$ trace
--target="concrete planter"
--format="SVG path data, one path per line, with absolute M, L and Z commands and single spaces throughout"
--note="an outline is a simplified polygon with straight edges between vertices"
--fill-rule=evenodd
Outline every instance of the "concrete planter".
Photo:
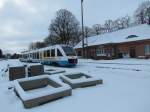
M 42 75 L 44 74 L 44 66 L 42 65 L 29 65 L 28 68 L 28 77 L 30 77 Z
M 12 81 L 16 79 L 25 78 L 26 76 L 26 71 L 24 66 L 19 66 L 17 67 L 9 67 L 9 80 Z
M 47 75 L 42 75 L 44 76 L 37 76 L 29 78 L 22 79 L 18 80 L 15 81 L 15 91 L 18 96 L 19 96 L 23 103 L 25 108 L 30 108 L 41 105 L 46 103 L 66 96 L 70 96 L 72 93 L 72 91 L 71 87 L 67 85 L 61 84 L 53 80 Z
M 81 73 L 71 73 L 73 74 L 69 74 L 61 75 L 60 78 L 62 81 L 70 85 L 73 89 L 76 88 L 80 88 L 84 87 L 93 86 L 99 84 L 103 84 L 103 80 L 101 79 L 92 77 L 92 76 Z

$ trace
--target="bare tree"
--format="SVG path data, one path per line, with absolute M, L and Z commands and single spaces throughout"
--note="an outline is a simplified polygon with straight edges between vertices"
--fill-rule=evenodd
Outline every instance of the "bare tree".
M 112 32 L 113 31 L 112 27 L 113 29 L 112 24 L 113 26 L 113 21 L 111 20 L 106 20 L 104 25 L 106 30 L 106 32 Z
M 130 26 L 131 22 L 131 17 L 127 15 L 127 16 L 124 17 L 125 21 L 124 22 L 125 27 L 129 28 L 128 27 Z
M 145 12 L 146 16 L 146 20 L 149 25 L 150 25 L 150 5 L 146 10 L 146 14 Z
M 123 18 L 119 18 L 118 21 L 118 25 L 119 25 L 118 29 L 122 29 L 127 28 L 127 22 L 126 17 L 121 17 Z
M 34 43 L 30 43 L 29 48 L 29 50 L 37 49 L 41 48 L 46 47 L 46 44 L 43 42 L 36 42 Z
M 93 34 L 93 29 L 87 26 L 85 26 L 84 31 L 85 29 L 84 33 L 86 38 L 92 36 L 93 35 L 92 32 Z
M 69 42 L 72 40 L 78 38 L 77 35 L 78 37 L 79 29 L 80 29 L 78 20 L 76 18 L 72 13 L 65 9 L 60 9 L 56 14 L 56 15 L 55 19 L 53 19 L 50 25 L 49 30 L 50 34 L 49 36 L 51 37 L 46 37 L 51 39 L 55 42 L 53 43 L 51 40 L 52 44 L 56 43 L 59 44 L 66 44 L 68 45 L 73 42 Z
M 58 44 L 58 40 L 59 41 L 57 37 L 56 37 L 50 33 L 44 40 L 44 42 L 47 46 L 52 45 Z
M 46 47 L 46 44 L 44 42 L 36 42 L 36 44 L 35 42 L 36 48 L 39 48 L 37 49 L 42 48 Z
M 145 12 L 141 10 L 139 13 L 137 9 L 135 16 L 135 20 L 136 18 L 137 23 L 142 24 L 146 23 L 145 22 L 144 13 Z
M 32 43 L 30 43 L 29 48 L 29 50 L 31 50 L 35 49 L 35 45 L 32 41 Z
M 135 21 L 136 19 L 137 23 L 142 24 L 146 23 L 150 24 L 150 1 L 146 1 L 142 3 L 141 3 L 137 9 L 136 10 L 134 15 L 135 17 Z
M 103 30 L 102 25 L 98 24 L 94 24 L 96 25 L 93 25 L 93 29 L 96 35 L 102 34 L 103 31 L 101 30 Z

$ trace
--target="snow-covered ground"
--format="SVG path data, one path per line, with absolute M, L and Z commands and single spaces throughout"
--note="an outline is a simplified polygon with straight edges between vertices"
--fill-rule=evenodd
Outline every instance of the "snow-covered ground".
M 71 68 L 47 66 L 45 66 L 46 69 L 51 68 L 51 69 L 55 68 L 59 69 L 66 70 L 67 73 L 72 72 L 84 72 L 103 79 L 104 83 L 103 85 L 99 85 L 85 88 L 74 89 L 72 96 L 66 97 L 31 109 L 25 109 L 21 101 L 15 94 L 12 90 L 8 90 L 8 87 L 14 82 L 9 82 L 6 76 L 2 74 L 6 68 L 8 64 L 12 66 L 21 65 L 23 64 L 17 60 L 10 60 L 0 61 L 0 107 L 1 111 L 8 112 L 49 112 L 47 111 L 54 112 L 150 112 L 150 60 L 127 59 L 121 59 L 117 60 L 102 60 L 98 61 L 90 60 L 79 60 L 79 64 L 75 67 Z M 57 74 L 50 76 L 55 79 L 61 81 L 58 76 L 62 74 Z

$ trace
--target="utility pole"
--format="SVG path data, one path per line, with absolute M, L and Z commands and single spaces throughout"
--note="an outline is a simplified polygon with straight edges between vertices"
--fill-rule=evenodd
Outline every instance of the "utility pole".
M 82 26 L 82 54 L 83 58 L 85 58 L 85 54 L 84 41 L 84 24 L 83 11 L 84 13 L 83 4 L 83 0 L 81 0 L 81 14 Z

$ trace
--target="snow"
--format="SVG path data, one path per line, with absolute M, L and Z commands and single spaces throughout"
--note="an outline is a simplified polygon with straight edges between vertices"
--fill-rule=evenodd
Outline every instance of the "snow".
M 61 99 L 30 109 L 25 109 L 21 101 L 12 90 L 8 90 L 8 87 L 14 83 L 12 82 L 8 82 L 5 78 L 0 75 L 0 99 L 1 97 L 0 107 L 1 111 L 8 112 L 49 112 L 47 111 L 56 112 L 97 112 L 101 111 L 102 112 L 150 112 L 150 105 L 149 107 L 150 101 L 150 60 L 134 59 L 119 59 L 115 60 L 102 60 L 98 61 L 90 60 L 79 60 L 79 64 L 75 67 L 68 68 L 62 67 L 45 66 L 46 69 L 60 69 L 64 70 L 68 73 L 77 72 L 81 72 L 89 74 L 95 77 L 95 76 L 103 79 L 104 83 L 103 85 L 99 85 L 86 88 L 79 88 L 72 91 L 72 96 Z M 7 64 L 17 64 L 21 63 L 17 60 L 6 60 L 4 61 L 0 61 L 0 69 L 3 69 L 7 67 Z M 49 77 L 56 80 L 60 83 L 62 83 L 59 76 L 63 74 L 56 74 Z M 114 68 L 125 68 L 123 69 L 111 69 L 112 66 Z M 132 68 L 136 69 L 140 69 L 141 71 L 132 70 Z M 98 68 L 98 66 L 106 67 L 110 68 Z
M 146 24 L 142 24 L 144 25 L 140 25 L 132 27 L 117 31 L 110 33 L 108 33 L 100 35 L 87 38 L 88 46 L 101 45 L 103 44 L 116 43 L 128 42 L 141 40 L 145 40 L 150 39 L 150 26 Z M 75 49 L 80 48 L 82 48 L 82 41 L 78 43 L 75 47 Z M 131 35 L 135 35 L 139 37 L 131 38 L 127 39 L 128 35 L 129 36 Z

